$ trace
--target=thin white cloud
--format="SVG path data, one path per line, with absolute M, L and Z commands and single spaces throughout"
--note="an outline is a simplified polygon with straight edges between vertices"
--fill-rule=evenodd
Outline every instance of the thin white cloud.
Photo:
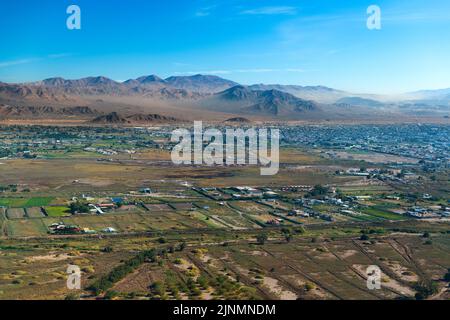
M 54 59 L 67 57 L 75 55 L 72 53 L 58 53 L 56 54 L 50 54 L 49 53 L 48 58 Z
M 415 12 L 405 13 L 395 12 L 389 13 L 389 12 L 383 15 L 383 21 L 402 22 L 445 22 L 450 20 L 449 14 L 444 12 Z
M 197 16 L 195 17 L 205 17 L 210 15 L 210 12 L 204 11 L 197 11 L 195 15 Z
M 216 5 L 211 6 L 205 7 L 204 7 L 197 10 L 195 14 L 196 17 L 205 17 L 211 15 L 212 11 L 216 8 Z
M 44 58 L 32 58 L 13 60 L 0 62 L 0 68 L 10 67 L 13 66 L 27 64 L 42 60 L 46 58 L 49 59 L 54 59 L 66 57 L 74 55 L 71 53 L 60 53 L 58 54 L 50 54 L 48 55 Z
M 175 74 L 180 75 L 188 75 L 205 74 L 220 75 L 238 73 L 265 73 L 284 72 L 288 72 L 301 73 L 305 72 L 305 70 L 300 68 L 258 68 L 254 69 L 243 69 L 221 70 L 209 70 L 193 71 L 179 72 L 175 72 Z
M 236 72 L 243 73 L 261 73 L 280 72 L 305 72 L 304 69 L 298 68 L 277 68 L 273 69 L 244 69 L 236 70 Z
M 273 72 L 277 70 L 275 69 L 268 69 L 261 68 L 257 69 L 241 69 L 235 70 L 235 72 L 240 73 L 262 73 Z
M 203 70 L 199 71 L 192 71 L 178 72 L 174 72 L 174 74 L 179 75 L 186 75 L 209 74 L 214 75 L 225 74 L 229 74 L 233 73 L 232 71 L 228 70 Z
M 302 73 L 306 71 L 304 69 L 296 68 L 287 68 L 289 69 L 285 69 L 284 71 L 289 72 L 298 72 Z
M 21 60 L 16 60 L 0 62 L 0 68 L 7 67 L 24 64 L 30 63 L 36 60 L 37 59 L 19 59 Z
M 246 10 L 240 12 L 241 14 L 246 15 L 293 15 L 297 14 L 297 8 L 289 6 L 271 6 L 267 7 L 264 7 Z
M 173 64 L 172 62 L 173 66 L 180 67 L 185 67 L 192 66 L 192 64 L 181 62 L 173 62 Z

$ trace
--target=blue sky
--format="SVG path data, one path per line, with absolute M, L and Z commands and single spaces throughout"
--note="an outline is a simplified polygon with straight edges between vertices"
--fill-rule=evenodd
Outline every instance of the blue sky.
M 9 82 L 33 81 L 56 76 L 72 79 L 88 76 L 104 75 L 116 80 L 123 80 L 149 74 L 157 74 L 164 78 L 171 75 L 214 74 L 245 84 L 268 83 L 307 85 L 322 85 L 357 92 L 391 93 L 450 87 L 450 2 L 446 0 L 369 0 L 296 0 L 164 0 L 70 0 L 17 0 L 0 2 L 0 81 Z M 72 4 L 80 5 L 82 15 L 82 30 L 68 30 L 66 26 L 66 8 Z M 367 6 L 377 4 L 382 9 L 382 30 L 371 30 L 366 28 Z

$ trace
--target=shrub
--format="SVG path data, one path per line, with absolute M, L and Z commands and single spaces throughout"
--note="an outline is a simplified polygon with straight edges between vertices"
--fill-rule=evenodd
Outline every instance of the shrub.
M 262 245 L 266 244 L 265 243 L 268 239 L 268 238 L 267 234 L 263 233 L 262 233 L 258 235 L 257 235 L 256 239 L 258 244 Z
M 80 296 L 78 294 L 74 293 L 70 293 L 65 296 L 65 300 L 79 300 L 80 298 Z
M 423 300 L 427 298 L 432 295 L 436 294 L 439 290 L 437 283 L 432 281 L 433 282 L 427 283 L 423 282 L 415 284 L 414 288 L 417 292 L 415 296 L 416 300 Z
M 107 291 L 104 298 L 107 300 L 111 300 L 119 296 L 119 293 L 113 290 L 108 290 L 110 291 Z
M 444 281 L 449 282 L 450 282 L 450 270 L 449 268 L 449 272 L 446 273 L 444 277 Z
M 367 234 L 363 234 L 362 236 L 361 234 L 360 240 L 365 241 L 369 240 L 370 239 L 368 235 Z
M 315 285 L 313 283 L 307 282 L 305 285 L 305 289 L 306 291 L 310 291 L 314 289 L 315 289 Z

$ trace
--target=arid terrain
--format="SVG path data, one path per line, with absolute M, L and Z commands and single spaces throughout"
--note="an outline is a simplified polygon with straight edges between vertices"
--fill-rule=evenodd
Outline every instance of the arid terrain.
M 450 102 L 445 95 L 436 94 L 431 97 L 417 94 L 406 94 L 400 97 L 355 94 L 320 86 L 314 87 L 267 85 L 243 86 L 231 81 L 216 76 L 204 75 L 169 77 L 165 80 L 153 75 L 119 82 L 103 77 L 90 77 L 77 80 L 68 80 L 60 78 L 53 78 L 34 83 L 16 84 L 0 83 L 0 121 L 16 121 L 32 119 L 36 121 L 55 121 L 64 122 L 72 120 L 80 120 L 88 123 L 92 121 L 105 124 L 149 124 L 157 122 L 190 121 L 196 120 L 221 121 L 236 117 L 244 117 L 254 121 L 275 122 L 297 121 L 313 123 L 322 122 L 356 123 L 407 122 L 423 122 L 448 123 Z M 110 115 L 115 112 L 119 117 Z
M 96 126 L 10 125 L 0 127 L 3 154 L 0 160 L 0 299 L 193 299 L 280 299 L 284 300 L 363 299 L 449 299 L 448 278 L 450 258 L 448 203 L 449 185 L 447 130 L 446 125 L 360 125 L 296 126 L 283 128 L 280 172 L 269 179 L 260 175 L 257 166 L 208 167 L 174 166 L 170 159 L 170 131 L 178 126 L 150 126 L 135 128 L 124 126 L 105 126 L 101 123 Z M 377 265 L 382 271 L 380 290 L 368 290 L 367 267 Z M 81 269 L 81 290 L 69 290 L 67 284 L 69 264 Z M 361 143 L 360 148 L 344 151 L 347 141 Z M 377 142 L 392 154 L 363 150 L 377 147 Z M 250 124 L 242 119 L 233 119 L 232 123 Z M 402 149 L 392 136 L 402 139 Z M 426 146 L 434 144 L 434 154 Z M 422 141 L 418 142 L 414 137 L 420 134 Z

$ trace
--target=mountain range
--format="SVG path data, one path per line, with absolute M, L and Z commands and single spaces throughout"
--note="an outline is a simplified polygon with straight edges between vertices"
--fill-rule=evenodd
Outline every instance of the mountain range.
M 342 119 L 346 118 L 377 117 L 390 117 L 395 114 L 447 117 L 450 109 L 450 89 L 418 91 L 397 96 L 358 94 L 321 86 L 301 86 L 297 85 L 259 84 L 244 86 L 232 81 L 211 75 L 174 76 L 163 79 L 155 75 L 149 75 L 121 82 L 101 76 L 70 80 L 57 77 L 29 83 L 0 83 L 0 118 L 52 118 L 71 117 L 90 118 L 95 123 L 122 123 L 171 122 L 193 118 L 222 120 L 243 115 L 264 120 Z

